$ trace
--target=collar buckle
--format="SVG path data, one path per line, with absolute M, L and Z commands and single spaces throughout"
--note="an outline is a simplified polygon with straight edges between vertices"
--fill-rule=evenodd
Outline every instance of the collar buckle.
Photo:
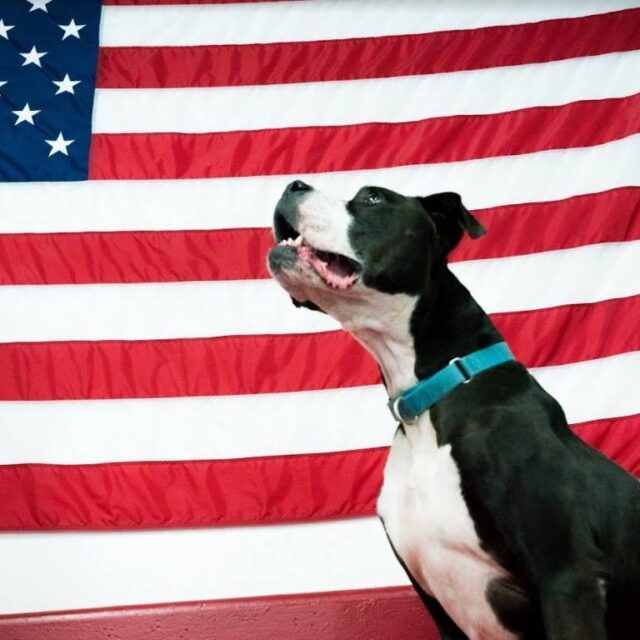
M 461 357 L 455 357 L 449 361 L 449 365 L 454 365 L 459 371 L 462 375 L 464 379 L 462 383 L 465 384 L 471 380 L 472 376 L 465 366 Z
M 388 407 L 394 419 L 398 422 L 409 425 L 415 424 L 418 420 L 419 416 L 415 416 L 410 418 L 406 418 L 402 416 L 400 412 L 399 403 L 402 399 L 402 395 L 398 395 L 395 399 L 390 399 L 387 404 Z

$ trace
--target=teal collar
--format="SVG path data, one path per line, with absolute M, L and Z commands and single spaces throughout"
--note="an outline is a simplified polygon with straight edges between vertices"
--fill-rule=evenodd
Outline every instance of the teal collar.
M 408 424 L 415 422 L 419 416 L 450 392 L 462 384 L 468 383 L 474 376 L 486 370 L 515 359 L 506 342 L 500 342 L 473 352 L 465 356 L 453 358 L 447 366 L 441 369 L 429 378 L 420 381 L 396 398 L 389 400 L 388 406 L 395 419 Z

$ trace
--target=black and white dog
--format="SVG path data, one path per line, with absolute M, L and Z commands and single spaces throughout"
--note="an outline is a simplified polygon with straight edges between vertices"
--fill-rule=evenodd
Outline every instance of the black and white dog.
M 466 230 L 474 239 L 485 232 L 454 192 L 408 198 L 385 188 L 364 187 L 348 202 L 333 199 L 297 180 L 287 187 L 275 211 L 274 232 L 278 243 L 269 254 L 269 270 L 297 304 L 330 313 L 374 355 L 381 369 L 393 410 L 400 420 L 387 463 L 377 509 L 394 549 L 439 626 L 442 638 L 572 640 L 632 639 L 640 637 L 640 486 L 636 480 L 572 434 L 560 406 L 509 353 L 492 322 L 447 266 L 447 256 Z M 441 386 L 426 401 L 422 389 L 434 385 Z

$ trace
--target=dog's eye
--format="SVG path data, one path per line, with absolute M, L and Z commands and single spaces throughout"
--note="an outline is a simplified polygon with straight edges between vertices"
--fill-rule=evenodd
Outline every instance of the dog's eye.
M 379 204 L 382 200 L 381 196 L 379 194 L 375 193 L 370 193 L 365 196 L 364 201 L 365 203 L 370 204 Z

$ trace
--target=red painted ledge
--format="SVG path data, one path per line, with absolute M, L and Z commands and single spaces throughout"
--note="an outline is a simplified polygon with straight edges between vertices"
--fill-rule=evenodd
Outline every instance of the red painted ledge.
M 377 589 L 168 604 L 0 616 L 0 639 L 6 640 L 253 640 L 285 638 L 291 640 L 437 640 L 438 636 L 434 625 L 415 592 L 408 586 Z

